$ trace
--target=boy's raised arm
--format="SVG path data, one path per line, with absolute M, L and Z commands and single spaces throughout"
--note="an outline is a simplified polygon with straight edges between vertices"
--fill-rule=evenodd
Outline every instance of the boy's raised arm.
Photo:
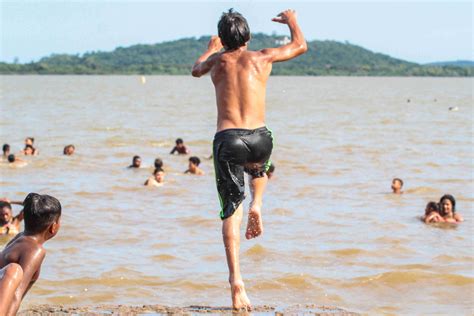
M 192 76 L 196 77 L 200 77 L 210 71 L 215 61 L 217 54 L 223 47 L 219 37 L 217 36 L 212 36 L 208 44 L 208 48 L 206 52 L 198 58 L 194 65 L 192 69 Z
M 288 25 L 291 35 L 291 42 L 287 44 L 277 48 L 267 48 L 260 51 L 269 59 L 269 62 L 279 62 L 288 60 L 296 57 L 306 52 L 307 50 L 307 44 L 304 38 L 304 36 L 297 22 L 296 13 L 294 10 L 287 10 L 280 13 L 277 17 L 272 19 L 272 21 Z
M 21 256 L 18 264 L 22 267 L 23 271 L 23 278 L 20 284 L 15 293 L 13 301 L 11 306 L 7 315 L 16 315 L 21 303 L 22 299 L 28 291 L 32 286 L 38 277 L 41 265 L 44 259 L 45 255 L 44 249 L 40 248 Z

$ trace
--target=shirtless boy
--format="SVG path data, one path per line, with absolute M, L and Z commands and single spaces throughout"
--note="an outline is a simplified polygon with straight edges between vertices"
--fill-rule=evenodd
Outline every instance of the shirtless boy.
M 149 177 L 145 182 L 144 185 L 147 186 L 151 186 L 158 187 L 163 186 L 165 175 L 164 170 L 160 168 L 154 170 L 153 176 Z
M 0 200 L 0 235 L 14 235 L 18 234 L 20 228 L 20 224 L 23 219 L 23 212 L 20 212 L 17 216 L 13 216 L 11 203 L 6 201 Z
M 239 266 L 240 228 L 242 219 L 244 194 L 244 171 L 250 175 L 250 190 L 252 194 L 246 232 L 246 239 L 254 238 L 263 233 L 261 212 L 263 193 L 267 182 L 266 171 L 273 146 L 272 135 L 265 125 L 265 106 L 266 84 L 274 62 L 281 62 L 297 57 L 307 51 L 306 41 L 297 23 L 295 10 L 285 10 L 272 21 L 288 25 L 291 33 L 291 43 L 277 48 L 268 48 L 257 51 L 249 51 L 247 45 L 251 35 L 246 19 L 238 13 L 230 10 L 223 14 L 218 24 L 218 36 L 213 36 L 209 42 L 207 51 L 197 60 L 192 69 L 192 76 L 199 77 L 210 72 L 215 89 L 218 114 L 217 129 L 213 145 L 213 155 L 216 174 L 217 188 L 221 203 L 220 217 L 223 221 L 222 230 L 229 272 L 229 281 L 231 288 L 231 295 L 234 309 L 251 309 L 250 302 L 246 294 Z
M 195 156 L 189 158 L 188 168 L 185 172 L 185 174 L 203 175 L 205 174 L 203 170 L 199 168 L 200 162 L 201 162 L 199 158 Z
M 11 240 L 0 254 L 0 271 L 7 269 L 14 269 L 20 265 L 22 272 L 21 282 L 16 286 L 5 286 L 9 290 L 0 292 L 0 301 L 2 304 L 0 308 L 8 311 L 0 315 L 15 315 L 19 308 L 21 301 L 28 291 L 38 279 L 41 265 L 45 257 L 46 252 L 42 245 L 48 240 L 54 237 L 57 233 L 60 227 L 61 205 L 59 201 L 53 197 L 46 195 L 41 195 L 34 193 L 30 193 L 23 202 L 24 207 L 23 211 L 24 215 L 25 227 L 24 231 Z M 18 278 L 11 279 L 11 274 L 4 273 L 0 278 L 0 288 L 6 284 L 16 283 Z M 19 274 L 19 270 L 14 273 Z M 9 301 L 4 303 L 4 299 Z M 11 291 L 14 291 L 13 296 Z
M 189 150 L 188 149 L 184 144 L 184 143 L 183 139 L 179 138 L 175 140 L 175 145 L 170 153 L 170 154 L 174 154 L 176 152 L 180 155 L 184 155 L 189 154 Z
M 402 180 L 399 178 L 395 178 L 392 180 L 392 184 L 391 187 L 394 194 L 402 194 L 403 192 L 401 191 L 403 186 L 403 180 Z

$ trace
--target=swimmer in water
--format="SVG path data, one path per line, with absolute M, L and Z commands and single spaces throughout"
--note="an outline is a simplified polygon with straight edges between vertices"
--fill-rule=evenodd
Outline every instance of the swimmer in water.
M 27 165 L 27 163 L 23 160 L 22 159 L 17 157 L 13 154 L 10 154 L 7 159 L 9 164 L 9 165 L 19 167 L 23 167 Z
M 239 266 L 240 229 L 243 213 L 242 203 L 245 195 L 244 171 L 250 175 L 250 190 L 252 194 L 246 232 L 246 239 L 256 238 L 263 233 L 263 227 L 261 213 L 263 195 L 267 180 L 266 174 L 273 145 L 272 133 L 265 125 L 265 104 L 266 84 L 274 63 L 293 59 L 307 51 L 307 44 L 297 22 L 295 10 L 287 10 L 279 14 L 273 21 L 287 25 L 291 33 L 291 41 L 282 47 L 268 48 L 257 51 L 248 50 L 248 42 L 251 38 L 249 27 L 245 18 L 231 9 L 222 15 L 218 25 L 218 36 L 211 37 L 206 51 L 195 62 L 192 71 L 193 77 L 201 77 L 209 72 L 215 88 L 217 108 L 217 130 L 213 144 L 213 154 L 217 186 L 221 204 L 222 231 L 229 271 L 229 279 L 233 309 L 251 310 L 251 305 L 246 293 Z
M 74 154 L 75 150 L 75 146 L 71 144 L 66 146 L 65 145 L 63 152 L 64 155 L 66 155 L 70 156 Z
M 392 180 L 392 184 L 391 187 L 394 194 L 403 194 L 402 190 L 401 192 L 404 182 L 403 184 L 403 180 L 399 178 L 395 178 Z
M 0 310 L 7 311 L 0 315 L 16 315 L 20 306 L 22 300 L 39 277 L 41 266 L 46 254 L 43 244 L 55 236 L 60 228 L 61 206 L 60 202 L 53 197 L 46 195 L 41 195 L 34 193 L 30 193 L 23 202 L 24 224 L 24 231 L 15 236 L 6 246 L 0 254 L 0 269 L 11 269 L 7 266 L 14 267 L 20 266 L 24 276 L 18 278 L 20 282 L 13 282 L 17 286 L 10 286 L 6 292 L 0 292 L 0 301 L 4 299 L 8 302 L 4 304 L 0 304 Z M 0 284 L 6 282 L 4 273 Z
M 154 165 L 155 169 L 163 169 L 163 163 L 162 159 L 158 158 L 156 158 L 154 162 Z
M 439 211 L 439 207 L 438 203 L 434 202 L 429 202 L 426 206 L 425 210 L 425 214 L 423 218 L 423 220 L 426 224 L 431 223 L 445 222 Z
M 141 166 L 141 157 L 136 155 L 137 156 L 134 156 L 132 160 L 132 164 L 127 168 L 140 168 Z
M 454 223 L 456 223 L 464 221 L 463 217 L 458 213 L 456 213 L 456 208 L 455 210 L 456 202 L 452 195 L 446 194 L 441 197 L 439 202 L 440 208 L 440 214 L 443 218 L 445 222 Z
M 6 159 L 7 159 L 7 158 L 10 154 L 10 145 L 8 144 L 4 144 L 2 148 L 3 152 L 3 158 Z
M 25 155 L 30 155 L 35 156 L 39 154 L 39 152 L 34 146 L 34 138 L 32 137 L 27 137 L 25 140 L 25 148 L 20 152 Z
M 165 174 L 163 170 L 164 169 L 158 168 L 160 169 L 155 169 L 153 176 L 149 177 L 145 182 L 144 185 L 147 186 L 151 186 L 158 187 L 163 186 L 164 182 Z
M 203 170 L 199 168 L 200 163 L 200 159 L 198 157 L 194 156 L 192 157 L 190 157 L 189 160 L 188 168 L 185 172 L 185 174 L 203 175 L 205 174 Z
M 175 146 L 170 153 L 170 154 L 174 154 L 176 152 L 181 155 L 189 154 L 189 150 L 187 148 L 184 144 L 184 142 L 181 138 L 177 138 L 175 142 L 176 145 Z
M 8 200 L 0 200 L 0 235 L 17 235 L 20 229 L 20 224 L 23 219 L 23 212 L 21 211 L 17 216 L 13 216 L 11 203 L 8 202 Z

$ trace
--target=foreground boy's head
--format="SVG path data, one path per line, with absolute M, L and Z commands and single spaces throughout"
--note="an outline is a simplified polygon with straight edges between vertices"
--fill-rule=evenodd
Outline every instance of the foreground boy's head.
M 12 219 L 12 208 L 10 203 L 4 201 L 0 201 L 0 226 L 2 226 L 8 224 Z
M 60 227 L 61 205 L 57 199 L 48 195 L 42 195 L 35 193 L 30 193 L 25 199 L 23 203 L 25 234 L 29 234 L 33 235 L 40 234 L 44 234 L 45 240 L 48 240 L 56 235 Z
M 250 39 L 250 30 L 246 19 L 239 13 L 232 10 L 234 9 L 229 9 L 228 13 L 223 13 L 219 22 L 218 23 L 218 34 L 222 44 L 226 50 L 233 50 L 245 45 Z

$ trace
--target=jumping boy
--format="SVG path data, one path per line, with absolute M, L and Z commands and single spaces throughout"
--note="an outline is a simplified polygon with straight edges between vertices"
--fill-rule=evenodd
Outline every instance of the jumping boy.
M 40 269 L 46 253 L 43 244 L 56 235 L 60 227 L 61 205 L 59 201 L 55 198 L 47 195 L 41 195 L 34 193 L 29 193 L 23 203 L 24 223 L 25 227 L 24 231 L 11 240 L 0 254 L 0 271 L 4 271 L 8 265 L 15 267 L 17 263 L 21 268 L 23 276 L 15 291 L 15 286 L 5 287 L 9 290 L 0 293 L 1 300 L 5 298 L 12 297 L 11 301 L 7 302 L 8 305 L 0 307 L 8 311 L 4 315 L 16 315 L 23 298 L 39 277 Z M 0 277 L 0 287 L 4 285 L 12 282 L 9 275 L 4 273 Z M 13 289 L 14 292 L 13 297 L 11 292 Z
M 268 48 L 257 51 L 249 51 L 247 45 L 251 35 L 246 19 L 240 14 L 231 10 L 223 14 L 218 24 L 218 36 L 213 36 L 209 42 L 207 51 L 197 60 L 192 69 L 192 75 L 197 78 L 209 72 L 215 88 L 218 115 L 217 120 L 217 130 L 213 145 L 213 155 L 216 173 L 217 188 L 221 203 L 220 217 L 223 221 L 222 230 L 229 272 L 229 281 L 231 288 L 231 295 L 234 309 L 251 309 L 250 302 L 246 294 L 239 266 L 240 228 L 242 218 L 244 194 L 244 171 L 250 175 L 250 190 L 252 194 L 246 232 L 246 239 L 254 238 L 263 233 L 261 212 L 263 193 L 267 182 L 266 171 L 273 146 L 272 133 L 265 127 L 265 105 L 266 85 L 273 63 L 285 61 L 297 57 L 307 51 L 307 44 L 297 22 L 295 10 L 285 10 L 272 21 L 288 25 L 291 33 L 291 42 L 278 48 Z

